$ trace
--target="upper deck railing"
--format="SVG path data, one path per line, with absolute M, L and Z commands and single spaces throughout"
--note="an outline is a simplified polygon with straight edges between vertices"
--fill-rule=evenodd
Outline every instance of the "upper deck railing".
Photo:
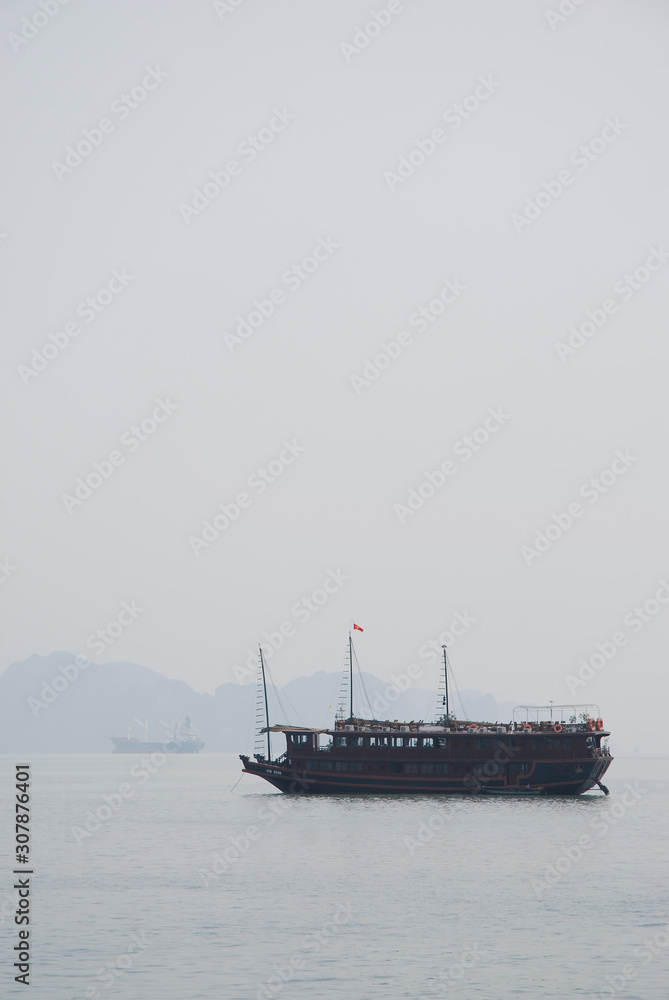
M 336 719 L 333 729 L 314 729 L 306 727 L 275 725 L 269 728 L 271 732 L 283 732 L 288 738 L 290 734 L 338 734 L 343 733 L 374 734 L 387 733 L 396 735 L 407 734 L 421 734 L 426 735 L 452 733 L 464 734 L 538 732 L 545 733 L 550 731 L 571 733 L 584 732 L 600 732 L 605 728 L 597 705 L 552 705 L 544 706 L 517 706 L 513 711 L 513 718 L 511 722 L 474 721 L 442 718 L 435 722 L 427 723 L 423 720 L 404 722 L 397 720 L 357 719 Z M 524 713 L 524 720 L 517 718 Z
M 595 704 L 551 704 L 546 706 L 524 705 L 516 706 L 513 711 L 513 720 L 522 724 L 546 722 L 576 725 L 582 724 L 587 726 L 587 719 L 597 719 L 601 716 L 599 706 Z M 524 719 L 521 714 L 525 713 Z

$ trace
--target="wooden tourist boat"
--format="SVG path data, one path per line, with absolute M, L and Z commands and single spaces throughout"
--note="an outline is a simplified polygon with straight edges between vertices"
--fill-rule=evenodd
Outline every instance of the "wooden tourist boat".
M 352 642 L 349 635 L 350 680 L 350 717 L 336 719 L 332 730 L 281 725 L 269 726 L 264 665 L 261 648 L 260 659 L 265 699 L 267 754 L 240 755 L 244 772 L 260 776 L 283 792 L 303 794 L 427 794 L 578 795 L 596 786 L 608 794 L 601 780 L 612 760 L 606 741 L 609 736 L 596 706 L 574 705 L 522 706 L 514 710 L 514 721 L 504 724 L 457 720 L 448 712 L 448 662 L 444 646 L 445 715 L 433 723 L 365 719 L 353 716 Z M 271 757 L 270 733 L 284 733 L 287 748 L 279 757 Z

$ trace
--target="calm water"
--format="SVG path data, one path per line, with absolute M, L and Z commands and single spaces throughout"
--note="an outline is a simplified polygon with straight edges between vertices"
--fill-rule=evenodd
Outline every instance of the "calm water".
M 232 792 L 241 764 L 233 755 L 170 757 L 149 776 L 130 755 L 33 756 L 33 846 L 32 997 L 53 1000 L 241 1000 L 245 998 L 414 998 L 438 996 L 490 1000 L 612 996 L 640 1000 L 663 1000 L 668 996 L 669 920 L 666 891 L 668 792 L 665 761 L 616 760 L 606 778 L 611 797 L 594 794 L 573 800 L 289 798 L 247 774 Z M 3 756 L 0 830 L 3 858 L 2 914 L 13 909 L 9 784 L 15 759 Z M 7 972 L 16 936 L 11 914 L 2 918 L 3 996 L 29 995 Z M 103 803 L 103 793 L 119 808 L 79 844 L 72 831 Z M 126 800 L 117 795 L 122 782 L 133 792 Z

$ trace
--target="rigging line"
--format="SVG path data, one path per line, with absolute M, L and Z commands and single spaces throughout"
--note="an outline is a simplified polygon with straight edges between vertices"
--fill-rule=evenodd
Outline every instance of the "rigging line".
M 282 696 L 286 700 L 295 720 L 297 725 L 304 725 L 302 718 L 293 704 L 290 698 L 285 691 L 286 690 L 281 689 Z
M 284 724 L 292 724 L 290 720 L 290 714 L 287 709 L 287 707 L 284 703 L 282 695 L 273 677 L 269 677 L 270 683 L 270 689 L 275 705 L 274 710 L 274 714 L 276 721 L 282 720 Z
M 468 700 L 464 698 L 453 669 L 449 660 L 449 673 L 459 701 L 461 710 L 463 714 L 463 719 L 471 718 L 472 714 L 471 706 L 468 702 Z
M 259 657 L 262 676 L 263 696 L 265 712 L 265 723 L 267 743 L 267 758 L 268 762 L 272 760 L 271 751 L 270 720 L 269 714 L 267 688 L 264 657 L 261 645 L 259 643 Z
M 271 672 L 266 658 L 264 661 L 265 671 L 268 682 L 268 694 L 271 690 L 275 704 L 275 714 L 283 716 L 286 722 L 288 722 L 288 717 L 281 699 L 281 695 L 277 684 L 272 673 Z
M 450 680 L 451 678 L 452 686 L 458 699 L 461 715 L 461 719 L 466 720 L 471 714 L 466 705 L 459 685 L 455 676 L 451 670 Z
M 255 750 L 255 742 L 257 729 L 255 723 L 255 702 L 252 706 L 252 711 L 249 715 L 248 724 L 248 728 L 246 745 L 249 746 L 253 744 Z
M 261 683 L 259 662 L 258 661 L 255 689 L 255 694 L 251 702 L 251 709 L 249 713 L 247 747 L 252 747 L 252 753 L 258 752 L 258 720 L 257 709 Z
M 430 700 L 427 713 L 425 714 L 424 718 L 429 719 L 435 706 L 437 706 L 436 717 L 437 718 L 442 714 L 439 710 L 441 707 L 439 703 L 441 676 L 442 671 L 440 669 L 433 678 L 433 681 L 429 696 Z
M 348 646 L 347 651 L 342 667 L 339 684 L 338 702 L 336 712 L 336 718 L 344 719 L 346 716 L 346 710 L 348 699 L 349 669 L 348 654 Z
M 330 717 L 329 712 L 334 711 L 335 718 L 337 717 L 339 696 L 338 693 L 341 687 L 341 678 L 334 672 L 332 676 L 332 680 L 329 687 L 330 695 L 328 698 L 328 710 L 323 709 L 328 713 L 327 717 L 329 722 Z
M 358 675 L 361 689 L 362 696 L 360 699 L 360 707 L 361 711 L 360 714 L 362 718 L 367 718 L 372 719 L 374 715 L 369 695 L 366 689 L 362 673 L 360 670 Z
M 329 705 L 335 706 L 335 704 L 340 686 L 341 678 L 338 678 L 336 673 L 333 673 L 333 678 L 329 689 L 332 695 L 328 699 Z
M 230 790 L 230 794 L 235 789 L 244 776 L 246 772 L 242 771 L 242 772 L 236 783 L 232 787 Z
M 281 699 L 284 698 L 293 714 L 296 725 L 303 725 L 302 721 L 298 713 L 287 694 L 277 683 L 266 662 L 265 669 L 270 679 L 275 696 L 280 709 L 284 716 L 286 723 L 289 723 L 289 715 Z
M 368 693 L 365 684 L 362 671 L 359 662 L 354 646 L 352 646 L 354 661 L 358 671 L 358 675 L 365 702 L 366 701 L 369 712 L 369 717 L 373 718 L 373 711 Z
M 354 716 L 353 691 L 353 656 L 352 631 L 349 627 L 348 645 L 349 659 L 349 716 L 352 720 Z

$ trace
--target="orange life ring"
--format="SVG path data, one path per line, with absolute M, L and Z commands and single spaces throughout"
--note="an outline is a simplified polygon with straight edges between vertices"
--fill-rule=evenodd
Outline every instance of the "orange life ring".
M 596 723 L 594 719 L 589 718 L 587 721 L 587 727 L 590 732 L 595 731 L 596 725 Z
M 563 728 L 561 724 L 560 723 L 556 723 L 553 728 L 556 733 L 557 733 L 561 732 Z
M 604 726 L 603 719 L 601 718 L 597 718 L 596 723 L 596 727 L 597 731 L 599 731 L 603 730 Z
M 523 731 L 532 731 L 532 726 L 528 724 L 525 724 L 523 727 Z
M 469 728 L 470 731 L 475 730 L 473 731 L 477 731 L 479 727 L 475 724 L 470 724 L 468 728 Z

